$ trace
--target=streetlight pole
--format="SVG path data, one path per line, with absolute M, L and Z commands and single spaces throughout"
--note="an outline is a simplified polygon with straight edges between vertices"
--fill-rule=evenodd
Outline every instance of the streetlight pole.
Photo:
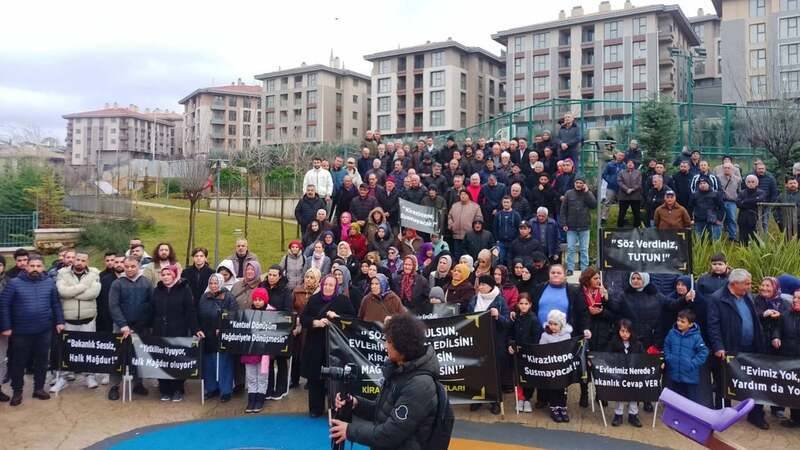
M 686 108 L 687 130 L 687 148 L 692 149 L 693 133 L 693 115 L 694 89 L 695 85 L 693 75 L 693 68 L 695 56 L 691 50 L 687 51 L 673 46 L 670 50 L 671 55 L 675 57 L 680 57 L 686 59 L 686 83 L 687 97 Z M 694 50 L 700 60 L 705 59 L 706 51 L 704 48 L 695 48 Z

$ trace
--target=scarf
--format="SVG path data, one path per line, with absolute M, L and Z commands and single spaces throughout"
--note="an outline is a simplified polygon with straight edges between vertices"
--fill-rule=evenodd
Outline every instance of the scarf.
M 441 273 L 437 262 L 437 268 L 435 272 L 435 278 L 442 278 L 446 277 L 449 273 L 452 267 L 452 257 L 449 255 L 442 255 L 439 261 L 444 260 L 448 261 L 447 262 L 447 266 L 443 273 L 442 271 Z
M 320 285 L 320 291 L 322 300 L 324 303 L 328 303 L 332 301 L 338 294 L 338 283 L 334 275 L 329 274 L 322 278 Z M 334 292 L 331 296 L 326 296 L 322 290 L 323 285 L 324 286 L 325 282 L 328 278 L 332 278 L 335 284 L 334 288 Z
M 379 273 L 376 276 L 380 284 L 381 291 L 380 294 L 381 299 L 383 299 L 390 291 L 388 278 L 384 275 Z
M 500 293 L 498 288 L 495 285 L 490 292 L 485 294 L 478 292 L 476 296 L 476 303 L 474 311 L 479 312 L 486 311 L 495 299 Z
M 351 222 L 345 223 L 342 222 L 340 217 L 340 241 L 346 241 L 349 235 L 350 228 L 352 223 Z M 352 218 L 351 217 L 349 213 L 343 213 L 342 218 L 347 214 L 347 218 Z
M 451 282 L 454 288 L 467 280 L 470 274 L 470 270 L 468 266 L 463 263 L 458 263 L 453 270 L 458 272 L 462 275 L 462 279 L 457 282 L 454 278 Z
M 631 281 L 634 274 L 639 274 L 642 279 L 643 283 L 642 287 L 640 288 L 635 288 L 636 292 L 641 292 L 646 288 L 650 281 L 650 277 L 648 273 L 642 272 L 632 272 L 629 278 L 629 285 Z
M 334 273 L 338 271 L 342 274 L 343 282 L 338 287 L 336 292 L 340 295 L 344 295 L 349 297 L 349 289 L 351 276 L 349 271 L 346 266 L 338 263 L 334 264 L 331 272 Z
M 224 279 L 223 275 L 217 272 L 218 273 L 212 273 L 209 278 L 209 280 L 214 279 L 217 281 L 218 289 L 217 293 L 213 294 L 214 298 L 220 294 L 224 284 Z M 210 292 L 210 290 L 207 285 L 206 289 L 205 289 L 204 293 Z
M 326 256 L 324 252 L 321 254 L 319 254 L 315 251 L 312 255 L 311 267 L 321 270 L 323 263 L 325 255 Z
M 781 306 L 783 302 L 781 295 L 781 291 L 779 281 L 774 277 L 764 277 L 762 282 L 765 281 L 769 282 L 773 289 L 774 294 L 772 298 L 766 298 L 764 299 L 771 309 L 778 310 Z
M 593 290 L 585 287 L 583 289 L 585 304 L 589 307 L 596 305 L 599 305 L 602 301 L 601 290 L 597 289 Z

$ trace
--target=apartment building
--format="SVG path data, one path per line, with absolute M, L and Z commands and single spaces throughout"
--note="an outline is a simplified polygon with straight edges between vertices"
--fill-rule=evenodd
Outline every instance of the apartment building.
M 689 21 L 698 39 L 698 46 L 692 48 L 695 55 L 693 63 L 693 79 L 695 84 L 694 103 L 712 103 L 717 104 L 721 103 L 722 89 L 722 61 L 720 51 L 721 44 L 720 35 L 720 18 L 715 14 L 707 14 L 699 7 L 696 17 L 689 17 Z
M 655 5 L 635 7 L 628 0 L 622 9 L 612 10 L 609 2 L 602 1 L 596 13 L 585 13 L 582 6 L 574 7 L 568 17 L 562 9 L 557 20 L 501 31 L 493 35 L 493 39 L 507 47 L 506 57 L 509 108 L 516 110 L 548 99 L 601 99 L 609 101 L 642 100 L 654 94 L 667 94 L 680 101 L 686 100 L 687 90 L 687 73 L 686 58 L 672 56 L 673 50 L 687 55 L 690 48 L 699 44 L 689 21 L 677 5 Z M 574 109 L 585 116 L 611 115 L 629 111 L 629 107 L 622 104 L 595 105 L 586 101 L 582 110 Z
M 430 42 L 418 46 L 380 52 L 366 55 L 365 59 L 373 63 L 372 76 L 372 117 L 371 128 L 378 130 L 384 135 L 396 137 L 445 132 L 460 129 L 489 119 L 503 112 L 505 92 L 504 86 L 505 62 L 502 58 L 482 48 L 466 46 L 449 39 L 442 42 Z
M 314 143 L 319 142 L 336 142 L 361 139 L 369 123 L 370 85 L 370 78 L 365 75 L 339 67 L 338 58 L 332 58 L 330 66 L 320 64 L 310 65 L 303 64 L 299 67 L 256 75 L 255 78 L 262 82 L 264 113 L 264 126 L 262 139 L 265 144 L 278 144 L 286 142 Z
M 183 152 L 188 156 L 215 153 L 229 154 L 262 144 L 260 139 L 262 122 L 261 112 L 262 92 L 260 86 L 244 84 L 241 79 L 229 85 L 197 89 L 178 102 L 184 106 L 183 123 Z
M 743 104 L 780 98 L 800 96 L 800 0 L 715 0 L 714 5 L 721 18 L 720 30 L 722 71 L 724 75 L 722 91 L 722 102 Z
M 132 104 L 127 107 L 121 107 L 116 104 L 106 104 L 103 109 L 69 114 L 62 116 L 67 122 L 65 164 L 73 166 L 95 166 L 114 165 L 133 159 L 169 159 L 182 157 L 175 142 L 176 130 L 176 114 L 157 110 L 149 110 L 139 111 L 138 107 Z

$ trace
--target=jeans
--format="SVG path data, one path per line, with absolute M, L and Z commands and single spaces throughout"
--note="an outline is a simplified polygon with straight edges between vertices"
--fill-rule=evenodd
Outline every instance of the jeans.
M 52 331 L 48 326 L 48 330 L 37 334 L 26 335 L 14 334 L 11 344 L 14 356 L 10 362 L 11 387 L 14 392 L 22 392 L 24 385 L 24 379 L 25 369 L 28 361 L 32 359 L 33 363 L 34 385 L 34 390 L 40 390 L 44 388 L 45 379 L 49 361 L 49 354 L 51 345 Z
M 499 252 L 497 264 L 500 265 L 504 265 L 509 266 L 509 262 L 505 260 L 507 260 L 508 254 L 511 244 L 511 242 L 498 241 L 497 244 L 498 250 Z
M 606 197 L 602 200 L 601 205 L 601 219 L 606 221 L 608 214 L 609 206 L 616 203 L 616 191 L 607 189 L 606 193 Z
M 729 239 L 732 240 L 736 240 L 737 236 L 737 207 L 735 202 L 729 201 L 725 201 L 724 204 L 725 214 L 725 218 L 723 224 Z
M 566 269 L 569 270 L 573 270 L 576 254 L 576 250 L 580 251 L 580 270 L 583 271 L 589 266 L 589 255 L 588 250 L 589 246 L 590 230 L 575 231 L 569 230 L 567 232 L 567 246 Z M 580 246 L 576 249 L 576 244 Z
M 458 239 L 454 238 L 453 241 L 452 253 L 453 255 L 453 265 L 457 264 L 460 258 L 464 253 L 464 239 Z
M 721 236 L 722 225 L 704 221 L 695 221 L 695 231 L 703 240 L 705 232 L 710 232 L 713 240 L 719 240 Z
M 688 399 L 693 401 L 697 403 L 700 403 L 698 396 L 698 384 L 693 384 L 677 382 L 673 382 L 671 388 L 672 390 Z
M 233 359 L 231 355 L 226 353 L 212 353 L 203 354 L 203 377 L 205 388 L 205 395 L 217 391 L 222 395 L 231 395 L 233 388 Z M 219 357 L 219 379 L 217 379 L 217 354 Z

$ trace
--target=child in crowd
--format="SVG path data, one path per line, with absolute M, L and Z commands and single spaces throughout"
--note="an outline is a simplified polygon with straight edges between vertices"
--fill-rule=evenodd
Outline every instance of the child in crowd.
M 617 332 L 612 338 L 609 347 L 609 351 L 613 353 L 621 353 L 630 354 L 643 353 L 643 347 L 641 343 L 635 335 L 633 325 L 631 321 L 627 319 L 622 319 L 618 321 Z M 623 423 L 623 414 L 627 403 L 628 411 L 628 422 L 635 427 L 640 428 L 642 427 L 638 414 L 638 402 L 622 402 L 618 401 L 616 404 L 614 417 L 612 421 L 612 426 L 617 427 Z
M 248 403 L 244 413 L 259 413 L 263 408 L 264 403 L 268 386 L 268 379 L 270 364 L 270 357 L 266 355 L 241 355 L 241 361 L 245 366 L 245 371 L 248 394 Z M 252 303 L 251 309 L 256 310 L 273 310 L 274 308 L 269 305 L 269 295 L 265 288 L 260 287 L 253 290 L 251 295 Z
M 531 314 L 532 301 L 529 293 L 525 292 L 520 295 L 515 306 L 518 313 L 513 323 L 508 350 L 511 355 L 515 354 L 519 346 L 524 345 L 531 345 L 539 343 L 542 332 L 542 327 L 536 314 Z M 532 406 L 530 400 L 533 397 L 534 387 L 518 387 L 516 409 L 519 412 L 532 413 Z
M 546 324 L 539 340 L 539 344 L 546 344 L 555 343 L 571 339 L 572 327 L 566 321 L 566 314 L 558 310 L 551 310 L 548 314 Z M 570 421 L 566 404 L 567 395 L 565 389 L 542 389 L 543 396 L 550 406 L 552 420 L 557 423 Z
M 671 389 L 689 399 L 698 403 L 697 387 L 700 377 L 700 368 L 705 362 L 710 352 L 702 339 L 699 327 L 695 322 L 696 316 L 692 310 L 684 309 L 678 313 L 676 323 L 666 337 L 664 347 L 664 355 L 667 369 L 671 383 Z

